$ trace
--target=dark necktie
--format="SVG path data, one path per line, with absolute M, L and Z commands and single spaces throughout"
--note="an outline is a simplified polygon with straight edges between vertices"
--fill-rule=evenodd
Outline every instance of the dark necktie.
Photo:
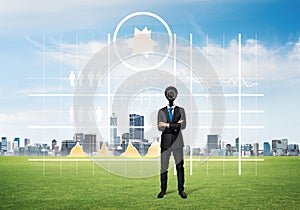
M 172 121 L 172 109 L 174 108 L 169 108 L 168 111 L 170 119 L 171 123 Z

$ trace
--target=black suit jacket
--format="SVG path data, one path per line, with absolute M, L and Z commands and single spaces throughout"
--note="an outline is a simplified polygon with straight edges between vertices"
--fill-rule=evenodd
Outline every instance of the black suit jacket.
M 162 131 L 161 140 L 161 148 L 164 149 L 168 149 L 172 146 L 174 148 L 183 148 L 184 146 L 183 138 L 181 130 L 185 129 L 186 125 L 186 118 L 184 109 L 178 106 L 175 106 L 173 116 L 171 121 L 169 116 L 167 107 L 165 107 L 159 110 L 158 115 L 158 123 L 161 122 L 169 123 L 169 127 L 158 127 L 159 130 Z M 182 123 L 178 123 L 178 122 L 181 118 L 183 121 Z

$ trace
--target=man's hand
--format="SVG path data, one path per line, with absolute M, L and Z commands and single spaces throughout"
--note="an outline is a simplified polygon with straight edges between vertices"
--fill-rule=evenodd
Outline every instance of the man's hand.
M 181 119 L 177 122 L 180 124 L 184 122 L 185 121 Z
M 158 127 L 167 127 L 168 124 L 164 122 L 159 122 Z

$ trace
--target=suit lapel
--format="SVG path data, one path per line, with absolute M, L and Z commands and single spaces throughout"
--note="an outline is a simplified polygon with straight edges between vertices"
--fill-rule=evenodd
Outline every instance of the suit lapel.
M 171 122 L 170 119 L 168 111 L 168 108 L 166 107 L 165 106 L 164 111 L 167 117 L 167 123 L 170 123 Z
M 173 122 L 176 118 L 178 121 L 178 116 L 180 113 L 180 108 L 177 106 L 175 106 L 173 116 Z

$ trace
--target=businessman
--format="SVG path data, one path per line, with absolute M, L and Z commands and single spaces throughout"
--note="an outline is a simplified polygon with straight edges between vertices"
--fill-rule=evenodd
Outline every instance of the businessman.
M 185 113 L 184 109 L 178 106 L 175 106 L 174 101 L 176 99 L 178 92 L 176 88 L 172 86 L 166 88 L 165 92 L 165 96 L 169 102 L 167 106 L 159 110 L 158 115 L 158 127 L 159 131 L 162 131 L 161 138 L 161 165 L 160 174 L 161 190 L 159 194 L 158 193 L 158 198 L 163 198 L 166 193 L 167 187 L 168 174 L 169 160 L 172 152 L 174 157 L 176 165 L 178 186 L 178 192 L 182 199 L 188 198 L 184 190 L 184 170 L 183 149 L 184 145 L 183 138 L 181 130 L 186 128 L 186 120 Z

